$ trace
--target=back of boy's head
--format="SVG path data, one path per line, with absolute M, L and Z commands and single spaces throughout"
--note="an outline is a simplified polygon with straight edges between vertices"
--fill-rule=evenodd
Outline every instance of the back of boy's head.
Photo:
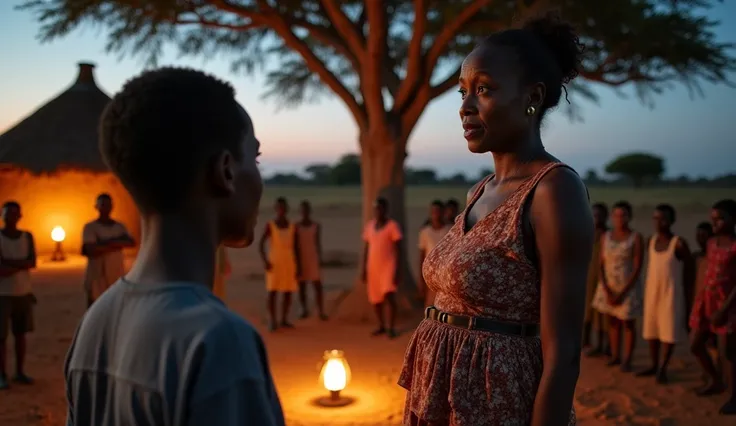
M 190 69 L 168 67 L 145 72 L 126 83 L 120 92 L 115 95 L 104 111 L 100 123 L 100 148 L 103 159 L 129 192 L 143 213 L 174 211 L 185 201 L 196 180 L 217 155 L 226 150 L 238 159 L 242 156 L 242 141 L 250 126 L 246 114 L 235 100 L 232 86 L 202 72 Z

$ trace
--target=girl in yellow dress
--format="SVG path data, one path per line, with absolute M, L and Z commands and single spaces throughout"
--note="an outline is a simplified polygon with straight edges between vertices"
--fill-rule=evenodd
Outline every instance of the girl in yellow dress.
M 275 204 L 276 218 L 268 222 L 260 241 L 260 252 L 266 272 L 266 283 L 268 294 L 269 329 L 274 332 L 278 327 L 293 328 L 292 324 L 288 321 L 288 314 L 291 304 L 291 295 L 298 290 L 299 262 L 299 250 L 295 224 L 287 219 L 288 205 L 286 199 L 278 198 Z M 276 301 L 278 292 L 282 294 L 282 306 L 280 322 L 276 321 Z M 266 250 L 266 242 L 270 243 L 267 254 Z
M 225 297 L 225 281 L 229 278 L 231 271 L 231 265 L 224 245 L 220 245 L 216 253 L 215 266 L 215 276 L 213 282 L 213 286 L 212 290 L 213 294 L 221 300 L 224 301 Z

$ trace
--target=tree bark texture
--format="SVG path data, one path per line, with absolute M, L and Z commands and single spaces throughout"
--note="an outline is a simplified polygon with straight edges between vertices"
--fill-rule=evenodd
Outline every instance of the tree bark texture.
M 398 126 L 390 126 L 378 129 L 374 126 L 371 130 L 360 135 L 362 149 L 361 158 L 362 188 L 362 222 L 364 226 L 373 216 L 374 201 L 379 197 L 385 198 L 388 202 L 389 217 L 397 221 L 404 234 L 406 230 L 406 219 L 404 173 L 404 164 L 406 156 L 406 139 L 402 138 Z M 375 313 L 367 298 L 366 283 L 361 280 L 358 273 L 354 288 L 344 293 L 338 300 L 335 316 L 341 320 L 361 322 L 374 320 Z M 401 279 L 397 295 L 397 300 L 400 316 L 416 314 L 422 306 L 417 299 L 417 286 L 410 267 L 406 244 L 402 243 L 400 257 Z M 363 242 L 361 242 L 360 253 L 360 263 L 358 272 L 362 266 L 363 252 Z

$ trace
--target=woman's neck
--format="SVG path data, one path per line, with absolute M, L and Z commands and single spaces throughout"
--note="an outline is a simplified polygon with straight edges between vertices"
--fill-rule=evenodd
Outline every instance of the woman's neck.
M 526 142 L 521 144 L 520 149 L 513 152 L 494 152 L 493 155 L 495 175 L 495 179 L 497 182 L 515 178 L 528 173 L 525 169 L 526 165 L 542 159 L 549 158 L 549 155 L 543 147 L 541 140 L 538 135 L 531 136 Z

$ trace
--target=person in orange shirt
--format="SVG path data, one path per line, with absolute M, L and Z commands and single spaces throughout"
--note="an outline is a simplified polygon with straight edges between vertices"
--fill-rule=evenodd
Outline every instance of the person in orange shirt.
M 388 201 L 384 198 L 378 198 L 375 204 L 374 219 L 369 221 L 366 225 L 363 232 L 363 239 L 365 243 L 363 264 L 361 276 L 367 288 L 369 302 L 373 305 L 379 322 L 379 327 L 373 332 L 374 336 L 387 334 L 390 339 L 397 336 L 394 326 L 396 313 L 396 292 L 400 278 L 399 274 L 400 268 L 400 245 L 403 237 L 398 223 L 388 217 Z M 388 305 L 388 329 L 384 319 L 384 305 Z

